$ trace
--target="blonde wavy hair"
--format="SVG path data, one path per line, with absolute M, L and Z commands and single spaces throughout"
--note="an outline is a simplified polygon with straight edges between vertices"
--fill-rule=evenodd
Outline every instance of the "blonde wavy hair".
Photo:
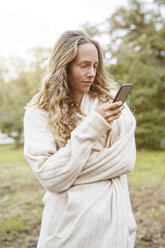
M 34 96 L 28 104 L 27 107 L 32 106 L 36 106 L 44 110 L 48 111 L 49 114 L 48 123 L 52 126 L 53 130 L 54 139 L 57 146 L 58 147 L 65 145 L 70 137 L 72 130 L 76 127 L 76 123 L 80 118 L 77 112 L 82 114 L 79 106 L 75 104 L 72 98 L 70 89 L 68 79 L 67 69 L 70 62 L 76 57 L 79 45 L 86 43 L 90 43 L 94 44 L 97 49 L 98 53 L 99 63 L 94 82 L 93 83 L 88 94 L 92 97 L 98 97 L 100 101 L 105 102 L 113 98 L 110 93 L 111 89 L 116 89 L 116 84 L 104 69 L 103 60 L 102 50 L 98 42 L 89 37 L 87 34 L 81 31 L 67 31 L 62 34 L 56 42 L 51 54 L 45 78 L 44 78 L 42 83 L 41 88 L 38 93 Z

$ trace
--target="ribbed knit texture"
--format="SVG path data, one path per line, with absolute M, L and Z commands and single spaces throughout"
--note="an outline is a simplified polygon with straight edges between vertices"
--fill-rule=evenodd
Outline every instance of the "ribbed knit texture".
M 55 145 L 51 128 L 48 125 L 48 113 L 35 107 L 28 109 L 25 114 L 24 121 L 24 136 L 25 140 L 24 151 L 25 156 L 38 180 L 47 191 L 44 197 L 43 201 L 45 205 L 43 215 L 40 236 L 37 248 L 133 248 L 134 246 L 136 231 L 136 224 L 132 213 L 128 190 L 126 174 L 133 170 L 136 156 L 134 133 L 136 123 L 132 114 L 126 105 L 119 119 L 114 121 L 111 127 L 102 116 L 95 111 L 99 99 L 91 99 L 88 94 L 84 94 L 81 104 L 81 109 L 87 116 L 80 122 L 72 133 L 71 137 L 66 146 L 57 150 Z

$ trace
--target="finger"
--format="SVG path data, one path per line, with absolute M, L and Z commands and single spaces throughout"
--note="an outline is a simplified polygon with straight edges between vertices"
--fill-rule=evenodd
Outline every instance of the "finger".
M 115 116 L 121 113 L 124 108 L 124 106 L 122 106 L 114 110 L 110 110 L 112 111 L 107 112 L 107 118 L 109 118 L 111 116 Z
M 107 122 L 111 123 L 112 122 L 120 117 L 121 113 L 119 114 L 114 116 L 110 116 L 112 117 L 107 118 Z
M 113 110 L 114 109 L 116 109 L 123 105 L 123 102 L 122 101 L 118 101 L 114 103 L 109 103 L 109 105 L 108 107 L 107 105 L 108 109 L 112 110 L 111 109 Z

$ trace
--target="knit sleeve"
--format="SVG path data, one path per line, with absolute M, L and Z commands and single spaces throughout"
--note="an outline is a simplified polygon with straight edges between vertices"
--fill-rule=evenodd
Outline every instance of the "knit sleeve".
M 127 106 L 125 104 L 125 109 L 122 114 L 120 118 L 116 121 L 115 126 L 112 126 L 112 132 L 119 132 L 112 144 L 108 147 L 104 148 L 99 152 L 93 152 L 87 161 L 84 167 L 79 176 L 74 183 L 75 184 L 90 183 L 115 178 L 128 173 L 132 171 L 134 167 L 136 158 L 136 149 L 134 133 L 136 125 L 135 119 Z M 115 128 L 116 125 L 116 130 Z
M 48 117 L 47 113 L 37 108 L 31 108 L 26 111 L 24 118 L 24 155 L 31 167 L 35 175 L 43 186 L 45 188 L 50 191 L 56 192 L 60 192 L 65 190 L 69 188 L 73 183 L 80 173 L 84 165 L 88 159 L 90 155 L 92 146 L 95 141 L 101 137 L 104 132 L 111 128 L 109 124 L 98 114 L 94 111 L 91 112 L 75 129 L 71 134 L 71 138 L 65 147 L 58 150 L 56 148 L 51 130 L 48 127 Z

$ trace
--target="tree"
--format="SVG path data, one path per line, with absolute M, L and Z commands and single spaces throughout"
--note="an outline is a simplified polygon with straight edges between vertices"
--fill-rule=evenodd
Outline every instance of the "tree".
M 23 97 L 20 92 L 19 88 L 13 87 L 15 86 L 11 84 L 1 83 L 1 88 L 0 97 L 1 101 L 0 110 L 0 128 L 2 132 L 6 134 L 10 137 L 14 138 L 15 142 L 18 146 L 21 140 L 22 130 L 22 118 L 24 110 L 23 107 Z
M 36 48 L 31 50 L 32 52 L 32 57 L 30 63 L 17 58 L 13 64 L 14 60 L 13 58 L 11 61 L 12 66 L 15 66 L 15 72 L 12 80 L 12 75 L 7 74 L 6 69 L 1 68 L 1 71 L 5 72 L 1 75 L 6 75 L 0 79 L 0 89 L 1 87 L 0 96 L 0 128 L 1 132 L 6 134 L 11 137 L 15 140 L 16 145 L 19 145 L 22 140 L 23 128 L 23 124 L 24 108 L 30 99 L 37 91 L 40 85 L 42 77 L 44 73 L 47 59 L 49 54 L 49 49 L 43 48 Z M 9 80 L 4 80 L 7 78 Z
M 135 114 L 137 121 L 136 138 L 138 147 L 149 147 L 156 148 L 165 147 L 165 96 L 164 98 L 165 87 L 165 20 L 160 10 L 159 5 L 165 1 L 154 1 L 155 3 L 151 4 L 147 4 L 137 0 L 129 0 L 130 6 L 127 8 L 120 7 L 111 17 L 107 19 L 105 24 L 106 28 L 104 32 L 107 36 L 111 37 L 111 43 L 106 47 L 106 52 L 110 57 L 110 62 L 107 66 L 108 71 L 113 75 L 118 82 L 123 83 L 133 83 L 134 86 L 132 92 L 131 105 L 135 107 Z

